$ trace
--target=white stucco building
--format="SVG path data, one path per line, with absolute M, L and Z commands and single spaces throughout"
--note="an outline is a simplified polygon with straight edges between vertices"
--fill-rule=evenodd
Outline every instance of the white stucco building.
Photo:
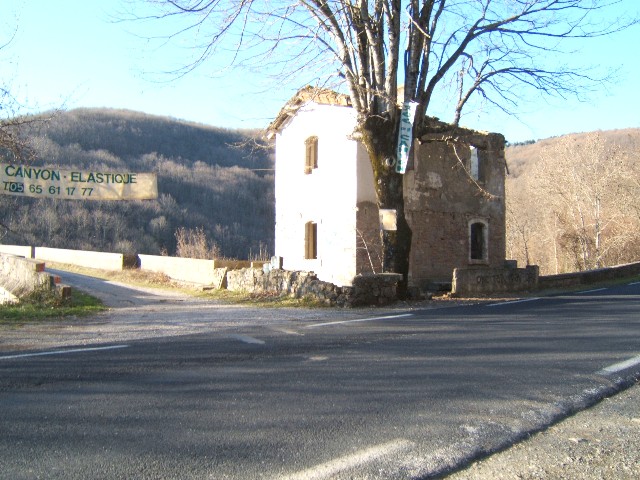
M 364 268 L 358 264 L 358 249 L 363 250 L 362 235 L 358 233 L 358 212 L 368 206 L 375 207 L 375 196 L 371 166 L 364 146 L 351 138 L 356 122 L 356 112 L 350 105 L 348 97 L 332 92 L 307 87 L 298 92 L 287 104 L 269 128 L 270 134 L 276 136 L 276 160 L 275 193 L 276 202 L 275 255 L 283 258 L 283 269 L 313 271 L 322 280 L 342 286 L 351 284 L 353 277 Z M 377 208 L 374 220 L 377 228 Z

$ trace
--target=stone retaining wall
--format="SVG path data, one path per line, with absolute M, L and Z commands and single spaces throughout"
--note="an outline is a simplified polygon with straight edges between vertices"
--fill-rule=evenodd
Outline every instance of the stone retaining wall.
M 359 275 L 354 278 L 352 287 L 340 287 L 328 282 L 320 281 L 313 272 L 291 271 L 276 269 L 262 269 L 248 268 L 227 271 L 227 289 L 234 291 L 244 291 L 254 293 L 270 293 L 280 295 L 290 295 L 298 298 L 311 297 L 332 306 L 341 306 L 350 307 L 370 305 L 385 305 L 397 301 L 397 285 L 402 275 L 392 274 L 369 274 Z
M 506 293 L 536 290 L 538 288 L 539 270 L 538 266 L 528 266 L 525 268 L 515 268 L 510 264 L 502 268 L 475 267 L 467 268 L 456 268 L 453 273 L 452 288 L 452 295 L 460 297 L 491 294 L 498 293 Z

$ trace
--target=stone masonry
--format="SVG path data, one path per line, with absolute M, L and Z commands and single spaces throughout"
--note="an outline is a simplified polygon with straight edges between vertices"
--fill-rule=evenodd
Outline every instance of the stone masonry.
M 397 300 L 397 285 L 402 276 L 395 274 L 369 274 L 357 275 L 354 279 L 352 286 L 339 287 L 331 283 L 319 280 L 313 272 L 291 271 L 279 269 L 273 269 L 265 272 L 264 269 L 247 268 L 238 270 L 231 270 L 227 272 L 227 289 L 234 291 L 243 291 L 255 293 L 270 293 L 280 295 L 289 295 L 299 298 L 311 297 L 331 306 L 352 307 L 373 305 L 378 306 L 390 304 Z
M 405 207 L 407 220 L 413 232 L 412 247 L 410 257 L 409 284 L 428 291 L 434 283 L 450 282 L 454 268 L 482 267 L 501 268 L 505 260 L 505 210 L 504 187 L 505 168 L 504 151 L 504 138 L 501 134 L 478 132 L 456 127 L 431 119 L 427 133 L 416 142 L 413 168 L 407 171 L 404 180 Z M 470 253 L 470 225 L 479 222 L 486 226 L 485 250 L 481 259 L 472 259 Z

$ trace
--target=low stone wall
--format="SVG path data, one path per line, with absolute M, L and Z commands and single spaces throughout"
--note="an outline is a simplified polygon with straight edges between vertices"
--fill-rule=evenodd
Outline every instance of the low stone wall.
M 388 273 L 383 274 L 364 274 L 354 277 L 350 295 L 350 306 L 357 306 L 376 305 L 380 306 L 389 304 L 398 300 L 397 287 L 402 278 L 402 274 Z
M 370 305 L 385 305 L 397 301 L 397 285 L 402 275 L 392 274 L 373 274 L 359 275 L 354 278 L 352 287 L 340 287 L 328 282 L 320 281 L 313 272 L 293 271 L 278 269 L 270 270 L 251 268 L 237 270 L 227 271 L 227 289 L 234 291 L 244 291 L 254 293 L 270 293 L 280 295 L 290 295 L 298 298 L 311 297 L 332 306 L 341 306 L 352 307 Z
M 501 293 L 568 288 L 611 281 L 640 275 L 640 262 L 636 262 L 622 265 L 586 271 L 544 276 L 539 276 L 539 268 L 535 265 L 524 268 L 515 268 L 515 264 L 508 261 L 506 267 L 498 269 L 483 267 L 476 267 L 460 269 L 455 269 L 453 273 L 452 295 L 459 296 L 468 296 Z
M 546 289 L 563 288 L 597 283 L 632 277 L 640 275 L 640 262 L 633 263 L 587 271 L 545 276 L 541 276 L 538 283 L 539 289 Z
M 54 291 L 58 291 L 60 295 L 67 296 L 70 292 L 69 287 L 56 284 L 56 277 L 45 272 L 45 264 L 36 260 L 21 257 L 9 254 L 0 253 L 0 286 L 3 290 L 2 295 L 3 303 L 10 302 L 15 302 L 34 291 L 41 289 Z
M 538 266 L 528 266 L 525 268 L 515 268 L 510 265 L 501 268 L 475 267 L 454 269 L 452 284 L 452 295 L 460 297 L 467 296 L 484 295 L 498 293 L 506 293 L 536 290 L 538 288 L 539 270 Z
M 78 250 L 63 249 L 44 247 L 35 247 L 35 259 L 47 261 L 75 265 L 84 267 L 115 271 L 136 266 L 137 258 L 135 255 L 127 255 L 120 253 L 99 252 Z

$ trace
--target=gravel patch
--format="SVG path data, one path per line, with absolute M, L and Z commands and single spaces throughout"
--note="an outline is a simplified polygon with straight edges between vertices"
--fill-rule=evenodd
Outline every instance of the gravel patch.
M 640 384 L 602 401 L 591 408 L 578 413 L 510 448 L 473 464 L 469 468 L 447 476 L 447 480 L 509 480 L 560 479 L 573 480 L 577 479 L 590 480 L 634 480 L 640 478 Z

